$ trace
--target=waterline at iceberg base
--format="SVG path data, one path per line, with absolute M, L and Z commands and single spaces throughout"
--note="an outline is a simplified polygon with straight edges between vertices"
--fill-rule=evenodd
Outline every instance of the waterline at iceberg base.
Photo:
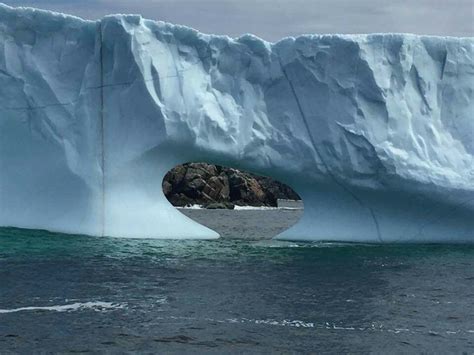
M 373 242 L 474 242 L 474 39 L 393 34 L 300 36 L 271 44 L 248 34 L 237 39 L 202 34 L 186 27 L 145 20 L 138 16 L 109 16 L 96 22 L 48 12 L 0 5 L 0 225 L 71 233 L 146 238 L 217 238 L 218 234 L 185 217 L 166 201 L 160 186 L 166 171 L 183 162 L 198 161 L 227 165 L 270 176 L 290 185 L 304 199 L 305 213 L 300 222 L 277 238 L 295 240 L 331 240 Z

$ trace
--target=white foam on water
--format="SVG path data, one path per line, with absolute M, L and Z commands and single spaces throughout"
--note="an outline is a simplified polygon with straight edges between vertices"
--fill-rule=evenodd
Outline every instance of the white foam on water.
M 258 210 L 256 211 L 276 210 L 301 210 L 304 208 L 302 207 L 281 207 L 259 206 L 241 206 L 235 205 L 234 209 L 232 210 L 237 211 L 251 211 Z M 195 204 L 190 206 L 177 207 L 177 209 L 196 210 L 203 210 L 207 209 L 201 206 L 202 205 Z
M 238 206 L 236 205 L 234 209 L 235 210 L 272 210 L 276 210 L 280 209 L 278 207 L 260 206 Z
M 279 207 L 259 206 L 258 207 L 252 206 L 235 206 L 234 210 L 259 210 L 263 211 L 268 210 L 301 210 L 304 208 L 302 207 Z
M 406 328 L 387 328 L 382 324 L 377 324 L 373 323 L 367 326 L 359 325 L 347 325 L 324 322 L 310 322 L 298 320 L 290 320 L 260 319 L 238 318 L 219 319 L 176 316 L 172 316 L 168 317 L 161 317 L 158 319 L 167 320 L 165 319 L 195 321 L 206 321 L 215 323 L 240 324 L 249 324 L 275 326 L 301 328 L 310 328 L 320 330 L 356 331 L 360 331 L 364 332 L 368 331 L 377 332 L 384 332 L 397 334 L 404 333 L 420 333 L 423 331 Z M 474 333 L 474 330 L 465 330 L 460 329 L 456 330 L 439 330 L 437 331 L 429 330 L 427 334 L 434 335 L 444 333 L 448 335 L 467 333 Z
M 82 310 L 88 309 L 92 309 L 97 311 L 101 311 L 113 309 L 121 309 L 125 307 L 125 304 L 120 304 L 109 302 L 105 302 L 97 301 L 95 302 L 89 302 L 68 304 L 64 305 L 44 306 L 33 306 L 25 307 L 10 309 L 0 309 L 0 314 L 4 314 L 21 312 L 32 311 L 45 311 L 66 312 Z
M 184 209 L 199 210 L 204 209 L 201 205 L 197 204 L 193 204 L 195 205 L 188 206 L 184 206 L 176 207 L 178 209 Z

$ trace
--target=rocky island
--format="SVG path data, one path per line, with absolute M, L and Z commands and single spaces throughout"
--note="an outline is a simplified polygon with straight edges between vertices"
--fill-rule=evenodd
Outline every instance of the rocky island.
M 252 174 L 235 169 L 204 163 L 187 163 L 174 168 L 167 173 L 163 181 L 163 191 L 168 200 L 175 206 L 183 207 L 197 204 L 210 209 L 222 208 L 233 209 L 235 205 L 242 206 L 264 206 L 277 207 L 278 199 L 295 200 L 300 200 L 299 195 L 288 186 L 271 178 Z

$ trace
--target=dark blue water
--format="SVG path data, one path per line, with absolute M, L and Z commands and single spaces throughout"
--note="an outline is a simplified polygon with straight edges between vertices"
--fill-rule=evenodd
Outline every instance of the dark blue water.
M 275 242 L 257 238 L 226 238 L 215 241 L 179 241 L 133 240 L 62 235 L 39 231 L 0 229 L 0 353 L 62 352 L 225 353 L 388 353 L 474 353 L 474 246 L 424 245 L 386 246 L 339 244 L 306 244 Z

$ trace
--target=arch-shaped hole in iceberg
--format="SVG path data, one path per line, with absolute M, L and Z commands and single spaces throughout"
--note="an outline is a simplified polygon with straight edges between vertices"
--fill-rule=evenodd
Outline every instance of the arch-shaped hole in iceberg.
M 272 178 L 229 167 L 204 163 L 181 163 L 166 173 L 162 183 L 163 192 L 168 201 L 186 217 L 217 232 L 221 237 L 243 239 L 269 239 L 278 235 L 296 224 L 301 218 L 303 214 L 303 202 L 297 193 L 289 186 Z

